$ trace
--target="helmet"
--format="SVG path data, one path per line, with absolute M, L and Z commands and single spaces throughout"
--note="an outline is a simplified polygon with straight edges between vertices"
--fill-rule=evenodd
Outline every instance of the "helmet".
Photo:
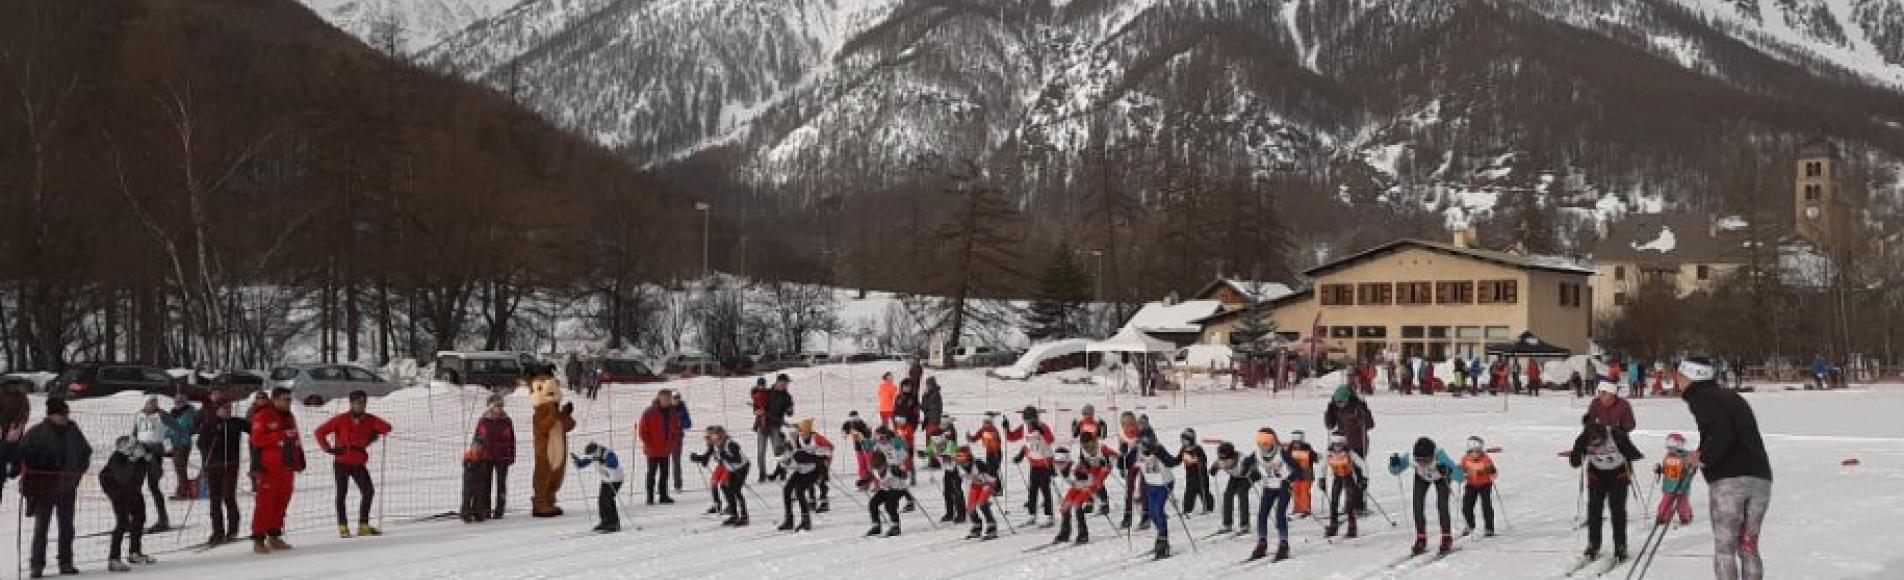
M 1068 448 L 1058 447 L 1053 451 L 1053 462 L 1058 463 L 1072 463 L 1072 455 Z
M 1478 436 L 1470 436 L 1466 441 L 1466 446 L 1469 451 L 1481 451 L 1485 446 L 1483 439 Z
M 1686 438 L 1681 434 L 1676 432 L 1668 435 L 1666 439 L 1667 447 L 1672 450 L 1676 451 L 1685 449 L 1687 443 Z
M 1329 437 L 1330 445 L 1347 445 L 1347 440 L 1345 435 L 1339 432 L 1332 432 Z
M 1217 450 L 1218 457 L 1233 457 L 1237 456 L 1237 451 L 1235 447 L 1232 443 L 1226 441 L 1219 444 Z
M 1084 404 L 1081 409 L 1081 414 L 1085 415 L 1090 416 L 1095 414 L 1095 409 L 1094 405 L 1090 404 Z
M 1414 444 L 1412 451 L 1412 456 L 1417 460 L 1425 460 L 1434 457 L 1437 448 L 1435 443 L 1430 439 L 1426 437 L 1420 437 Z
M 1187 443 L 1196 441 L 1197 432 L 1192 428 L 1185 428 L 1181 434 L 1181 439 Z
M 1294 429 L 1290 435 L 1290 440 L 1293 442 L 1302 442 L 1306 440 L 1305 432 L 1300 429 Z
M 1039 415 L 1039 411 L 1033 406 L 1027 405 L 1021 412 L 1021 416 L 1028 421 L 1037 419 Z

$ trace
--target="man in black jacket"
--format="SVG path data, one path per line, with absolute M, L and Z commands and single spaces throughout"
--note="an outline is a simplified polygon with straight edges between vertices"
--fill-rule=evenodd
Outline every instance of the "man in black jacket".
M 1721 580 L 1755 580 L 1763 577 L 1763 568 L 1758 547 L 1759 532 L 1771 497 L 1772 474 L 1762 436 L 1750 405 L 1737 393 L 1720 387 L 1715 380 L 1716 368 L 1710 360 L 1702 357 L 1690 357 L 1680 363 L 1675 379 L 1699 429 L 1701 443 L 1692 458 L 1695 469 L 1701 469 L 1710 489 L 1710 509 L 1715 547 L 1714 576 Z
M 54 518 L 58 519 L 58 567 L 61 574 L 77 574 L 78 570 L 73 566 L 74 515 L 78 487 L 90 463 L 92 449 L 78 426 L 71 421 L 66 400 L 59 398 L 49 398 L 46 403 L 46 419 L 26 432 L 22 439 L 20 451 L 23 465 L 22 492 L 28 500 L 35 523 L 31 551 L 30 569 L 32 578 L 41 577 L 46 561 L 47 534 Z
M 786 418 L 792 416 L 794 403 L 789 390 L 791 379 L 787 374 L 779 374 L 771 387 L 765 389 L 760 396 L 764 399 L 756 424 L 758 440 L 757 458 L 761 465 L 760 482 L 786 477 L 784 470 L 777 469 L 770 474 L 767 465 L 778 465 L 771 462 L 768 453 L 769 449 L 777 449 L 786 444 L 784 429 Z
M 943 401 L 940 387 L 935 377 L 925 379 L 925 389 L 920 401 L 920 408 L 925 432 L 927 436 L 926 448 L 934 451 L 929 457 L 928 469 L 941 469 L 940 458 L 936 451 L 940 448 L 938 444 L 943 416 Z
M 242 470 L 240 451 L 243 447 L 243 437 L 248 434 L 249 422 L 232 416 L 232 403 L 221 395 L 214 396 L 210 418 L 199 421 L 196 427 L 197 445 L 202 457 L 201 479 L 205 481 L 209 492 L 210 516 L 213 531 L 207 542 L 208 546 L 234 541 L 239 533 L 239 514 L 236 498 L 238 476 Z

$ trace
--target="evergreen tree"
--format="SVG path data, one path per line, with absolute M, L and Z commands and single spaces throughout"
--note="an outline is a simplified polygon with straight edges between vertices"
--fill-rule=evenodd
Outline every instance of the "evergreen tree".
M 1238 324 L 1232 334 L 1231 342 L 1234 350 L 1238 353 L 1258 353 L 1266 350 L 1277 327 L 1271 318 L 1269 309 L 1252 306 L 1244 309 L 1239 315 Z
M 1026 334 L 1034 340 L 1082 336 L 1086 321 L 1085 304 L 1090 298 L 1092 280 L 1078 264 L 1068 243 L 1061 243 L 1056 249 L 1040 278 L 1039 289 L 1029 309 L 1028 319 L 1031 325 Z

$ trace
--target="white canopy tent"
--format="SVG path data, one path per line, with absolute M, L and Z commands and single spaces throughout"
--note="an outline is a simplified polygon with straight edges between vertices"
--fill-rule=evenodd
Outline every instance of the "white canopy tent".
M 1131 353 L 1140 354 L 1146 357 L 1153 353 L 1173 353 L 1177 348 L 1173 343 L 1152 337 L 1133 327 L 1127 326 L 1110 338 L 1086 345 L 1086 352 L 1111 353 Z M 1124 382 L 1129 374 L 1120 372 L 1118 391 L 1126 391 L 1128 385 Z

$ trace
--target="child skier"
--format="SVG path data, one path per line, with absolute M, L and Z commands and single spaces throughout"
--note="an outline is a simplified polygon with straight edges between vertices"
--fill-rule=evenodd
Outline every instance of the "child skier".
M 459 513 L 460 519 L 466 523 L 475 523 L 489 520 L 491 508 L 489 498 L 492 468 L 491 461 L 485 450 L 485 441 L 483 437 L 473 437 L 463 459 L 463 476 L 462 499 Z
M 874 433 L 874 456 L 885 458 L 886 464 L 907 473 L 910 485 L 913 476 L 908 468 L 909 464 L 907 460 L 910 454 L 910 450 L 905 441 L 897 437 L 893 429 L 886 427 L 878 427 Z M 907 501 L 902 511 L 909 513 L 916 510 L 916 500 L 907 486 L 899 496 Z M 881 477 L 875 468 L 873 472 L 875 479 Z
M 617 509 L 616 496 L 623 485 L 624 473 L 619 464 L 618 456 L 611 450 L 594 442 L 589 442 L 584 449 L 584 456 L 571 455 L 575 465 L 578 470 L 594 465 L 601 482 L 598 493 L 598 511 L 600 515 L 600 523 L 592 530 L 603 533 L 611 533 L 620 531 L 620 522 Z
M 984 463 L 996 473 L 1003 473 L 1002 468 L 1004 456 L 1003 447 L 1003 437 L 999 429 L 990 419 L 992 413 L 988 412 L 986 420 L 982 421 L 979 429 L 970 433 L 966 437 L 968 443 L 978 444 L 985 452 Z M 1001 477 L 996 495 L 1002 498 L 1005 494 L 1004 481 Z
M 143 526 L 145 518 L 144 495 L 141 485 L 154 459 L 148 456 L 146 447 L 131 436 L 119 436 L 115 442 L 114 451 L 99 475 L 100 485 L 110 502 L 115 522 L 111 532 L 108 569 L 114 572 L 126 572 L 131 570 L 128 562 L 135 564 L 151 564 L 157 561 L 143 553 L 142 546 Z M 130 535 L 125 560 L 121 559 L 122 542 Z
M 811 490 L 817 484 L 827 457 L 820 454 L 821 448 L 817 445 L 803 447 L 797 444 L 798 438 L 797 434 L 795 440 L 783 443 L 776 449 L 781 467 L 789 476 L 783 486 L 783 521 L 777 529 L 781 531 L 810 531 L 813 506 Z M 797 503 L 801 509 L 800 519 L 797 525 L 793 519 L 793 506 Z M 803 422 L 807 434 L 811 435 L 810 419 Z
M 1465 525 L 1463 536 L 1471 535 L 1475 528 L 1475 518 L 1474 509 L 1477 502 L 1481 505 L 1485 523 L 1484 537 L 1495 537 L 1494 512 L 1492 495 L 1494 479 L 1499 475 L 1495 465 L 1485 449 L 1484 441 L 1479 436 L 1472 436 L 1467 439 L 1467 451 L 1460 461 L 1460 466 L 1466 477 L 1466 482 L 1462 502 L 1462 512 Z
M 1214 509 L 1214 496 L 1210 489 L 1210 473 L 1206 470 L 1208 465 L 1207 455 L 1196 439 L 1197 435 L 1195 429 L 1185 429 L 1181 434 L 1182 446 L 1178 452 L 1179 462 L 1184 466 L 1186 485 L 1182 508 L 1187 513 L 1193 513 L 1200 499 L 1207 514 Z
M 1602 535 L 1602 507 L 1611 512 L 1615 562 L 1624 562 L 1627 558 L 1626 543 L 1626 501 L 1631 481 L 1631 463 L 1644 458 L 1621 430 L 1611 428 L 1586 418 L 1584 430 L 1577 438 L 1568 456 L 1571 467 L 1586 469 L 1588 493 L 1588 515 L 1589 543 L 1583 555 L 1586 560 L 1598 559 Z
M 1347 527 L 1344 538 L 1357 538 L 1357 516 L 1353 507 L 1360 504 L 1366 489 L 1368 470 L 1364 458 L 1349 446 L 1346 436 L 1332 432 L 1325 462 L 1329 470 L 1329 478 L 1325 486 L 1329 502 L 1330 522 L 1325 529 L 1325 537 L 1334 537 L 1339 529 L 1340 518 L 1345 512 L 1347 516 Z
M 1078 441 L 1083 441 L 1087 435 L 1094 441 L 1103 441 L 1110 433 L 1107 425 L 1103 419 L 1096 416 L 1094 405 L 1086 404 L 1080 409 L 1080 416 L 1073 421 L 1071 430 L 1072 438 Z M 1109 501 L 1108 492 L 1104 487 L 1100 487 L 1097 492 L 1096 501 L 1096 508 L 1101 515 L 1109 513 Z M 1081 448 L 1077 451 L 1081 454 L 1089 450 L 1085 448 Z M 1090 503 L 1086 503 L 1086 510 L 1090 509 Z
M 961 451 L 970 454 L 970 449 L 959 442 L 958 435 L 951 416 L 944 416 L 941 425 L 941 436 L 937 440 L 939 447 L 930 452 L 936 457 L 942 455 L 948 459 L 941 465 L 950 465 L 950 469 L 944 469 L 941 481 L 944 512 L 939 521 L 949 523 L 964 523 L 967 517 L 964 479 L 961 475 L 961 470 L 957 465 L 955 456 Z
M 869 537 L 876 536 L 895 537 L 901 535 L 901 524 L 898 513 L 898 504 L 901 498 L 906 497 L 910 479 L 901 462 L 892 459 L 885 453 L 873 453 L 869 467 L 874 477 L 871 487 L 875 492 L 868 506 L 873 525 L 865 535 Z M 880 513 L 882 508 L 891 522 L 890 529 L 882 530 L 882 522 Z M 883 427 L 879 430 L 885 437 L 890 438 L 890 431 Z
M 825 513 L 829 511 L 829 484 L 832 462 L 835 450 L 835 445 L 814 429 L 814 420 L 806 417 L 797 424 L 795 436 L 790 440 L 795 451 L 803 451 L 813 456 L 817 461 L 813 466 L 814 470 L 808 481 L 802 488 L 808 503 L 813 505 L 813 513 Z
M 731 439 L 723 427 L 716 425 L 707 428 L 705 436 L 709 447 L 709 453 L 691 455 L 689 460 L 704 465 L 711 461 L 717 464 L 713 479 L 719 487 L 731 515 L 722 522 L 724 526 L 744 527 L 749 523 L 748 505 L 742 494 L 745 483 L 751 467 L 751 463 L 739 443 Z
M 1667 438 L 1667 451 L 1664 457 L 1655 468 L 1656 476 L 1661 479 L 1661 499 L 1657 509 L 1656 525 L 1666 525 L 1676 512 L 1681 526 L 1690 524 L 1693 518 L 1693 511 L 1690 498 L 1691 484 L 1687 476 L 1692 464 L 1685 437 L 1679 433 L 1670 433 Z
M 1256 526 L 1258 542 L 1249 559 L 1261 559 L 1267 555 L 1268 522 L 1273 511 L 1279 540 L 1274 560 L 1281 561 L 1289 558 L 1288 531 L 1288 511 L 1291 501 L 1290 495 L 1292 482 L 1302 475 L 1290 457 L 1286 448 L 1279 443 L 1276 432 L 1271 428 L 1265 427 L 1258 430 L 1256 438 L 1257 448 L 1253 458 L 1255 470 L 1250 474 L 1262 490 Z
M 1179 465 L 1176 457 L 1156 441 L 1154 433 L 1146 428 L 1133 446 L 1133 457 L 1130 462 L 1138 467 L 1142 481 L 1146 513 L 1149 517 L 1146 521 L 1156 528 L 1156 540 L 1153 558 L 1162 559 L 1170 556 L 1167 510 L 1167 505 L 1171 502 L 1174 485 L 1173 469 Z
M 1136 415 L 1130 411 L 1123 411 L 1118 418 L 1120 423 L 1118 453 L 1118 468 L 1122 473 L 1125 483 L 1125 491 L 1123 515 L 1120 527 L 1127 530 L 1131 527 L 1133 505 L 1136 501 L 1137 490 L 1140 485 L 1138 466 L 1130 460 L 1133 454 L 1135 445 L 1142 433 L 1142 426 Z M 1145 520 L 1149 519 L 1146 513 Z
M 1022 441 L 1023 445 L 1013 460 L 1014 465 L 1030 458 L 1029 480 L 1025 507 L 1031 518 L 1025 526 L 1038 525 L 1037 512 L 1042 497 L 1045 520 L 1043 527 L 1055 526 L 1051 481 L 1054 474 L 1051 462 L 1052 448 L 1055 438 L 1050 427 L 1041 422 L 1038 409 L 1027 405 L 1020 414 L 1025 423 L 1017 428 L 1012 428 L 1007 421 L 1006 428 L 1009 441 L 1017 442 Z
M 1103 492 L 1105 480 L 1111 475 L 1112 466 L 1111 456 L 1114 451 L 1099 443 L 1095 433 L 1086 433 L 1080 436 L 1077 461 L 1073 462 L 1071 456 L 1062 449 L 1054 455 L 1054 465 L 1068 486 L 1062 501 L 1059 514 L 1063 521 L 1060 531 L 1053 543 L 1071 541 L 1074 519 L 1076 527 L 1075 542 L 1080 545 L 1089 543 L 1088 517 L 1090 511 L 1088 507 Z
M 1451 493 L 1450 480 L 1459 483 L 1465 481 L 1465 475 L 1454 461 L 1429 438 L 1420 436 L 1414 444 L 1411 454 L 1412 461 L 1405 461 L 1400 453 L 1391 455 L 1389 469 L 1392 475 L 1399 476 L 1403 471 L 1412 470 L 1414 483 L 1413 490 L 1413 510 L 1416 532 L 1415 542 L 1410 553 L 1417 555 L 1425 553 L 1427 542 L 1426 497 L 1431 486 L 1436 494 L 1436 506 L 1441 535 L 1438 553 L 1445 554 L 1453 550 L 1449 501 Z
M 969 448 L 961 447 L 955 453 L 953 457 L 954 470 L 965 487 L 965 505 L 961 508 L 962 512 L 969 513 L 972 521 L 972 527 L 966 538 L 988 540 L 997 539 L 997 519 L 992 510 L 992 495 L 999 476 L 982 464 L 975 461 Z
M 842 433 L 855 453 L 857 469 L 856 487 L 863 490 L 871 479 L 868 456 L 872 449 L 872 432 L 867 423 L 863 421 L 857 411 L 850 411 L 847 419 L 842 425 Z
M 1312 511 L 1312 496 L 1315 477 L 1314 466 L 1317 455 L 1312 446 L 1306 442 L 1306 434 L 1302 429 L 1296 429 L 1291 432 L 1290 441 L 1284 446 L 1298 475 L 1292 480 L 1291 494 L 1292 498 L 1292 515 L 1301 518 L 1311 517 Z
M 1249 509 L 1249 492 L 1252 485 L 1252 476 L 1256 470 L 1255 464 L 1256 458 L 1255 454 L 1241 458 L 1233 443 L 1224 442 L 1219 445 L 1217 452 L 1217 463 L 1210 468 L 1211 475 L 1221 472 L 1227 475 L 1222 507 L 1223 513 L 1222 526 L 1219 533 L 1231 533 L 1246 534 L 1250 526 Z M 1233 526 L 1232 517 L 1233 512 L 1237 518 Z M 1241 531 L 1237 531 L 1239 524 Z

